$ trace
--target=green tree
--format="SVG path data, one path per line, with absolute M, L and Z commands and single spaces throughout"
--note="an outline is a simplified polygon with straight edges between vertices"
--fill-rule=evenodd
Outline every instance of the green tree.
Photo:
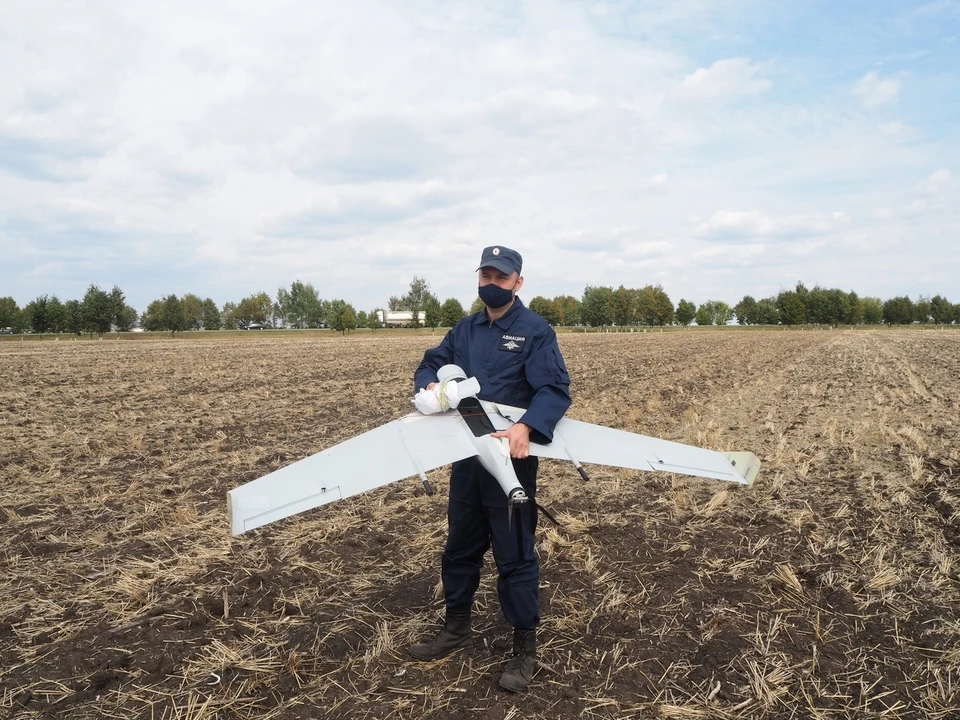
M 660 284 L 654 286 L 648 285 L 640 290 L 638 296 L 638 308 L 639 320 L 648 326 L 662 326 L 674 324 L 675 316 L 674 308 L 671 300 Z
M 780 323 L 784 325 L 794 325 L 805 324 L 807 321 L 807 315 L 806 304 L 804 300 L 805 294 L 801 294 L 794 291 L 781 291 L 778 295 L 775 302 L 778 312 Z
M 559 324 L 560 316 L 555 302 L 541 296 L 536 296 L 529 302 L 529 309 L 542 317 L 551 325 L 555 325 Z
M 950 324 L 953 318 L 953 306 L 947 299 L 938 294 L 930 300 L 930 314 L 934 323 L 942 325 Z M 0 321 L 0 326 L 2 326 L 2 321 Z
M 382 327 L 381 318 L 381 314 L 385 315 L 385 311 L 381 308 L 376 308 L 367 315 L 367 327 L 371 329 L 378 329 Z
M 145 311 L 142 313 L 140 318 L 141 326 L 144 330 L 152 332 L 163 330 L 163 305 L 162 300 L 157 299 L 149 303 Z
M 321 316 L 321 303 L 316 290 L 312 284 L 297 280 L 292 283 L 289 290 L 282 288 L 278 290 L 276 307 L 278 316 L 289 326 L 300 329 L 318 326 L 323 320 Z
M 192 293 L 187 293 L 181 299 L 181 303 L 185 321 L 186 329 L 195 330 L 200 330 L 203 325 L 203 301 L 196 295 Z
M 442 318 L 441 325 L 445 327 L 452 327 L 459 323 L 464 318 L 465 314 L 462 304 L 456 298 L 448 298 L 441 306 L 441 314 Z
M 356 313 L 352 305 L 341 299 L 331 300 L 331 306 L 329 318 L 329 324 L 332 329 L 339 331 L 345 334 L 346 331 L 355 329 L 357 325 L 356 320 Z
M 864 297 L 859 299 L 860 314 L 862 318 L 862 322 L 869 325 L 873 325 L 880 324 L 883 320 L 883 303 L 879 298 L 871 297 Z
M 138 312 L 132 307 L 125 304 L 116 312 L 115 323 L 119 332 L 127 332 L 131 330 L 138 320 Z
M 31 315 L 27 307 L 20 310 L 14 319 L 12 327 L 13 332 L 19 334 L 29 331 L 31 327 Z
M 696 309 L 695 320 L 698 326 L 707 326 L 712 325 L 712 301 L 707 302 L 702 304 Z
M 297 327 L 296 323 L 292 317 L 293 316 L 290 297 L 290 292 L 283 286 L 278 289 L 273 311 L 274 315 L 279 318 L 282 326 Z
M 220 313 L 221 321 L 221 328 L 229 330 L 236 330 L 238 327 L 238 318 L 237 316 L 238 308 L 236 304 L 232 302 L 225 302 Z
M 390 307 L 394 310 L 400 309 L 410 311 L 415 325 L 419 325 L 419 313 L 425 311 L 429 303 L 434 302 L 439 306 L 439 302 L 435 296 L 429 291 L 429 285 L 425 279 L 416 275 L 411 282 L 408 292 L 399 300 L 399 307 Z M 395 298 L 391 296 L 390 302 L 393 306 Z
M 51 323 L 48 310 L 49 303 L 49 299 L 47 295 L 40 295 L 28 304 L 24 309 L 24 313 L 29 319 L 29 326 L 33 332 L 41 334 L 50 332 Z
M 176 332 L 185 330 L 190 326 L 184 308 L 183 301 L 173 293 L 162 300 L 162 329 L 170 331 L 173 337 Z
M 0 299 L 0 328 L 13 328 L 18 321 L 18 317 L 21 311 L 17 303 L 13 298 L 8 296 Z
M 355 330 L 357 327 L 357 319 L 356 312 L 352 305 L 348 304 L 341 316 L 341 321 L 344 331 L 349 330 Z
M 582 321 L 591 327 L 602 327 L 612 324 L 614 320 L 614 292 L 611 287 L 603 286 L 588 286 L 585 289 L 581 303 L 580 313 Z
M 331 301 L 318 299 L 316 303 L 310 306 L 311 308 L 308 314 L 308 327 L 318 328 L 330 325 L 331 308 Z
M 846 300 L 847 312 L 843 320 L 844 324 L 855 325 L 863 323 L 863 309 L 859 297 L 855 292 L 852 291 L 846 295 Z
M 485 305 L 481 299 L 478 296 L 473 302 L 470 309 L 470 314 L 474 314 L 481 311 L 485 309 Z
M 639 293 L 635 290 L 626 288 L 621 284 L 616 290 L 612 292 L 612 296 L 610 300 L 612 320 L 617 326 L 623 327 L 637 324 L 639 311 L 640 302 Z
M 920 296 L 914 306 L 914 320 L 922 324 L 926 324 L 932 321 L 932 305 L 931 301 L 928 297 Z
M 123 290 L 115 284 L 110 293 L 111 315 L 112 313 L 111 323 L 116 326 L 117 331 L 129 331 L 137 319 L 137 313 L 133 308 L 126 304 Z
M 816 284 L 813 289 L 808 291 L 804 299 L 805 309 L 805 322 L 815 324 L 831 324 L 828 312 L 826 291 Z
M 714 313 L 714 323 L 719 326 L 724 326 L 729 324 L 732 320 L 734 316 L 732 308 L 726 303 L 722 301 L 716 301 Z
M 244 298 L 237 306 L 234 315 L 238 326 L 245 327 L 254 323 L 267 323 L 268 319 L 272 316 L 273 306 L 273 302 L 269 295 L 265 292 L 261 292 Z
M 693 303 L 682 298 L 678 303 L 675 315 L 676 322 L 685 327 L 690 325 L 695 319 L 697 308 Z
M 759 309 L 758 303 L 751 295 L 745 295 L 738 304 L 734 306 L 733 310 L 739 325 L 746 326 L 758 324 Z
M 912 323 L 915 315 L 915 309 L 914 304 L 910 298 L 906 296 L 900 296 L 888 300 L 883 303 L 883 319 L 886 324 L 908 324 Z
M 805 316 L 806 322 L 810 323 L 837 326 L 846 321 L 852 315 L 851 298 L 847 293 L 838 289 L 827 289 L 817 286 L 807 292 L 804 302 L 806 309 Z M 797 297 L 803 297 L 799 292 Z
M 695 317 L 697 324 L 702 326 L 711 325 L 721 326 L 726 325 L 733 319 L 734 313 L 732 308 L 726 303 L 722 301 L 707 301 L 697 309 Z
M 110 331 L 116 312 L 114 300 L 111 295 L 102 290 L 96 284 L 91 284 L 86 293 L 82 302 L 83 308 L 83 329 L 91 334 L 96 333 L 101 336 Z
M 575 297 L 568 295 L 554 297 L 553 301 L 559 317 L 559 324 L 566 326 L 575 326 L 581 324 L 581 302 Z
M 68 301 L 64 304 L 65 314 L 65 322 L 64 326 L 66 331 L 72 334 L 79 335 L 83 332 L 84 327 L 83 318 L 83 307 L 80 301 L 74 299 Z
M 66 324 L 66 312 L 65 307 L 56 295 L 49 298 L 47 310 L 48 315 L 49 329 L 50 332 L 58 333 L 63 332 Z
M 221 314 L 215 302 L 211 298 L 207 298 L 201 303 L 202 323 L 204 330 L 219 330 L 222 325 Z
M 776 301 L 774 297 L 762 298 L 757 303 L 756 314 L 756 324 L 761 325 L 777 325 L 779 322 L 779 315 L 777 310 Z
M 432 295 L 426 299 L 423 310 L 425 316 L 424 323 L 427 327 L 436 328 L 440 326 L 443 320 L 442 307 L 436 297 Z

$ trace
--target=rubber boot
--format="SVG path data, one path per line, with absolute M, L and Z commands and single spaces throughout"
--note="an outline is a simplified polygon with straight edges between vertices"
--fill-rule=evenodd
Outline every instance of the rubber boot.
M 473 647 L 473 637 L 471 627 L 471 612 L 452 612 L 448 611 L 446 617 L 444 626 L 436 636 L 430 641 L 411 645 L 408 649 L 409 654 L 418 659 L 427 661 L 434 660 L 444 657 L 458 649 Z
M 537 650 L 536 629 L 524 631 L 515 629 L 513 656 L 507 663 L 506 667 L 499 680 L 499 687 L 511 692 L 519 692 L 528 688 L 537 666 Z

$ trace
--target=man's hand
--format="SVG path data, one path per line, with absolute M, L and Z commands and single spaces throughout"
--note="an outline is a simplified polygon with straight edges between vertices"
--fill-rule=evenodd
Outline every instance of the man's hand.
M 510 447 L 510 454 L 512 458 L 523 459 L 529 457 L 529 439 L 531 428 L 523 423 L 516 423 L 507 430 L 490 434 L 494 438 L 508 438 Z

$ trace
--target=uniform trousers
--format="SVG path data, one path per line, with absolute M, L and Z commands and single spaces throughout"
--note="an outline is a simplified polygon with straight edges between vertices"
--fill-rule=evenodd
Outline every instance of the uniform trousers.
M 442 580 L 448 612 L 466 612 L 470 610 L 479 584 L 485 551 L 492 546 L 498 573 L 498 597 L 506 620 L 516 629 L 529 631 L 539 624 L 539 563 L 535 548 L 537 513 L 535 502 L 538 458 L 532 456 L 521 460 L 512 459 L 517 477 L 530 499 L 524 504 L 515 506 L 511 528 L 508 524 L 508 504 L 506 496 L 494 477 L 483 468 L 476 457 L 454 463 L 451 476 L 448 509 L 448 537 L 442 556 Z

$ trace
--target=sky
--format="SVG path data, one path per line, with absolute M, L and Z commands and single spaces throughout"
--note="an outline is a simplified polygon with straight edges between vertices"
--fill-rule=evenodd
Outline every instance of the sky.
M 633 2 L 435 2 L 430 0 L 326 2 L 164 0 L 160 2 L 6 0 L 0 34 L 0 293 L 24 305 L 42 294 L 79 300 L 92 283 L 108 291 L 117 284 L 138 312 L 160 296 L 191 293 L 223 303 L 309 281 L 324 299 L 342 298 L 360 310 L 383 306 L 421 275 L 441 301 L 454 296 L 467 307 L 476 296 L 476 269 L 483 246 L 505 244 L 524 255 L 524 297 L 582 294 L 586 285 L 662 286 L 674 303 L 768 297 L 802 282 L 881 298 L 941 295 L 960 303 L 960 2 L 681 0 Z

